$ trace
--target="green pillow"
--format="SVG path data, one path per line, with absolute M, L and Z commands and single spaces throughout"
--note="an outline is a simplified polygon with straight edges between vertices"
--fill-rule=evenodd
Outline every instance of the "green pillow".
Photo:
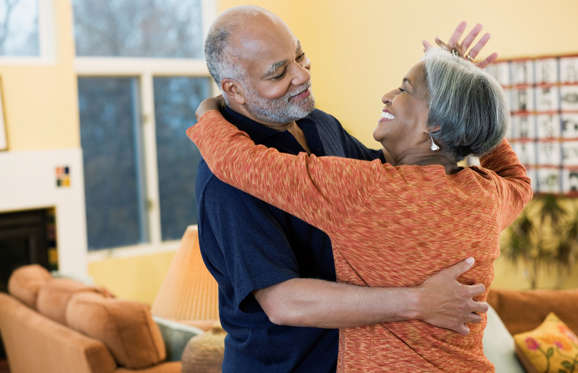
M 167 356 L 166 361 L 181 361 L 182 354 L 187 344 L 192 337 L 204 333 L 201 329 L 165 319 L 159 317 L 153 316 L 154 321 L 158 326 L 161 332 L 166 348 L 166 352 Z
M 502 321 L 494 309 L 490 306 L 487 315 L 487 325 L 484 333 L 483 340 L 484 354 L 492 364 L 494 364 L 496 373 L 525 373 L 515 354 L 515 346 L 513 338 L 504 325 Z

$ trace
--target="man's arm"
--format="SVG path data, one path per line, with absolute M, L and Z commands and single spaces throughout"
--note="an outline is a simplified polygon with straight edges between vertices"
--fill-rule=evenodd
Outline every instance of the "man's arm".
M 279 325 L 328 328 L 338 328 L 355 327 L 377 323 L 418 319 L 439 327 L 450 329 L 464 335 L 470 333 L 466 323 L 481 322 L 481 317 L 475 312 L 486 312 L 489 306 L 484 302 L 477 302 L 472 299 L 485 291 L 484 285 L 464 285 L 458 282 L 457 278 L 473 266 L 473 258 L 471 262 L 463 261 L 433 276 L 417 288 L 380 288 L 364 287 L 313 279 L 292 279 L 255 292 L 255 297 L 271 321 Z

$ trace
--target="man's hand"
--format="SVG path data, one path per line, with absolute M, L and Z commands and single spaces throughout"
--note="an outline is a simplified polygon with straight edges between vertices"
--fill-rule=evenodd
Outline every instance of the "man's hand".
M 218 95 L 220 96 L 210 97 L 202 101 L 197 108 L 195 113 L 197 121 L 207 112 L 211 110 L 218 110 L 225 105 L 223 95 Z
M 435 41 L 439 46 L 475 63 L 478 67 L 483 68 L 496 60 L 498 56 L 498 54 L 494 52 L 481 61 L 474 60 L 490 39 L 490 33 L 485 33 L 475 46 L 468 51 L 473 42 L 482 30 L 482 25 L 478 24 L 471 30 L 461 43 L 459 42 L 467 26 L 467 22 L 461 22 L 456 28 L 450 38 L 448 43 L 443 42 L 442 40 L 436 37 Z M 432 47 L 432 44 L 424 40 L 423 42 L 424 50 L 426 51 Z
M 488 308 L 487 303 L 474 301 L 473 298 L 482 294 L 486 291 L 483 284 L 471 285 L 464 285 L 458 282 L 457 278 L 472 267 L 474 263 L 474 258 L 469 258 L 436 274 L 428 279 L 419 287 L 418 318 L 430 324 L 440 327 L 453 330 L 463 335 L 468 335 L 469 329 L 465 323 L 477 323 L 481 322 L 481 316 L 476 313 L 487 312 Z

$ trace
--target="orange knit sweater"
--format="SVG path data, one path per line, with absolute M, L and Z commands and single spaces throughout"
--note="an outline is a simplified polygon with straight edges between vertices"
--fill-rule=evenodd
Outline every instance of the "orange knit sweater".
M 532 196 L 530 179 L 506 140 L 481 160 L 483 168 L 472 167 L 448 176 L 441 165 L 416 166 L 410 165 L 393 166 L 389 164 L 334 157 L 318 157 L 301 152 L 298 156 L 280 153 L 274 149 L 255 145 L 248 135 L 229 123 L 216 111 L 210 111 L 195 125 L 188 129 L 187 134 L 198 147 L 212 172 L 223 181 L 294 215 L 326 232 L 331 238 L 338 281 L 362 286 L 383 287 L 400 287 L 417 286 L 433 274 L 470 256 L 476 257 L 476 266 L 459 279 L 465 283 L 483 283 L 488 289 L 494 277 L 493 263 L 499 255 L 499 233 L 514 220 Z M 470 325 L 471 333 L 466 336 L 419 321 L 393 322 L 340 330 L 338 372 L 494 372 L 493 366 L 483 355 L 482 338 L 486 320 L 484 315 L 482 323 Z

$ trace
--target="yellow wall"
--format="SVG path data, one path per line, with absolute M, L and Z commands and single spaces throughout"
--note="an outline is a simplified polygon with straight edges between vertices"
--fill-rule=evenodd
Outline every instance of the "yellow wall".
M 110 259 L 89 263 L 88 273 L 97 285 L 104 286 L 119 298 L 143 302 L 152 304 L 161 285 L 167 273 L 171 261 L 176 252 L 163 252 L 163 253 L 124 258 L 118 258 Z
M 496 51 L 503 57 L 578 52 L 578 0 L 555 0 L 546 2 L 535 0 L 499 0 L 471 1 L 467 0 L 409 1 L 361 0 L 355 2 L 343 0 L 293 0 L 289 1 L 271 0 L 250 1 L 220 0 L 220 11 L 239 4 L 260 5 L 283 17 L 301 41 L 312 62 L 314 92 L 318 107 L 335 115 L 352 134 L 370 146 L 378 147 L 370 135 L 379 118 L 382 106 L 380 98 L 388 90 L 397 87 L 403 76 L 422 54 L 421 40 L 426 39 L 432 41 L 437 35 L 446 41 L 458 22 L 465 20 L 472 24 L 481 23 L 493 36 L 484 53 Z M 529 288 L 523 268 L 512 266 L 502 257 L 496 264 L 495 287 L 518 289 Z M 572 274 L 558 283 L 552 273 L 546 274 L 540 283 L 545 287 L 578 288 L 578 270 Z
M 0 76 L 2 77 L 9 148 L 13 150 L 34 150 L 76 148 L 80 147 L 80 143 L 78 119 L 76 79 L 73 66 L 74 56 L 74 47 L 72 25 L 72 10 L 69 0 L 53 0 L 55 43 L 54 61 L 46 63 L 14 64 L 10 66 L 0 61 Z

